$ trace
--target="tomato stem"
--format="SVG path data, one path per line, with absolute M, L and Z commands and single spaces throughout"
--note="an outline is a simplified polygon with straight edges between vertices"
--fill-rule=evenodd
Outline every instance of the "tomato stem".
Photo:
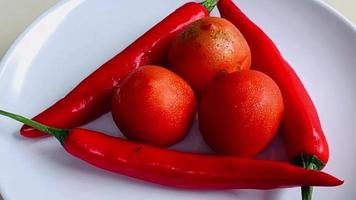
M 55 128 L 48 126 L 42 124 L 27 118 L 20 115 L 19 115 L 1 110 L 0 111 L 0 115 L 2 115 L 23 123 L 38 130 L 46 133 L 51 134 L 57 138 L 61 143 L 63 146 L 65 139 L 69 133 L 69 130 Z
M 218 2 L 220 0 L 206 0 L 203 2 L 201 2 L 202 5 L 210 12 L 211 12 Z

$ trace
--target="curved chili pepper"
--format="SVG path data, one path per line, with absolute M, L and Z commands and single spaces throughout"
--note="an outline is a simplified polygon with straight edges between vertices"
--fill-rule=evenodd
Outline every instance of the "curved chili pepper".
M 289 187 L 305 185 L 328 186 L 337 186 L 344 182 L 330 175 L 320 171 L 310 170 L 280 162 L 246 159 L 234 157 L 206 155 L 200 154 L 186 153 L 163 149 L 129 141 L 106 135 L 102 133 L 79 128 L 75 128 L 70 130 L 59 129 L 46 126 L 21 116 L 6 112 L 0 110 L 0 114 L 14 119 L 44 132 L 54 135 L 61 143 L 67 152 L 80 159 L 100 168 L 146 181 L 162 185 L 174 187 L 196 189 L 267 189 Z
M 315 107 L 311 99 L 298 76 L 289 64 L 282 56 L 279 50 L 270 38 L 255 24 L 230 0 L 220 0 L 218 6 L 221 16 L 233 23 L 242 33 L 249 43 L 252 55 L 252 68 L 263 72 L 270 76 L 279 86 L 283 95 L 285 107 L 285 112 L 282 127 L 282 132 L 287 148 L 288 155 L 290 159 L 294 164 L 310 169 L 321 170 L 325 165 L 329 158 L 329 150 L 326 138 L 321 127 L 320 121 Z M 312 187 L 302 187 L 302 193 L 303 199 L 311 199 Z
M 164 62 L 166 52 L 169 45 L 179 31 L 183 29 L 192 22 L 209 15 L 209 11 L 216 5 L 217 0 L 205 0 L 202 4 L 190 2 L 179 8 L 156 25 L 135 41 L 129 46 L 99 68 L 85 79 L 63 98 L 32 119 L 47 125 L 63 128 L 73 128 L 84 124 L 96 118 L 110 110 L 111 100 L 113 92 L 119 83 L 134 69 L 147 64 L 156 64 Z M 46 134 L 24 125 L 21 129 L 21 135 L 28 137 L 38 137 L 46 135 Z

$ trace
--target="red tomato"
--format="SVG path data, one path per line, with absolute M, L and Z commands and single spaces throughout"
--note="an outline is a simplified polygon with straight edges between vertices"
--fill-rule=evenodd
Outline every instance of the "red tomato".
M 219 72 L 232 72 L 250 68 L 251 60 L 250 50 L 246 40 L 237 28 L 231 23 L 223 18 L 213 17 L 207 17 L 194 22 L 178 35 L 173 42 L 169 52 L 169 64 L 172 70 L 185 79 L 199 96 L 212 82 Z
M 244 157 L 254 156 L 262 150 L 271 142 L 275 135 L 281 121 L 284 107 L 281 91 L 275 82 L 269 77 L 261 72 L 250 70 L 245 70 L 227 74 L 213 84 L 202 96 L 199 106 L 199 126 L 204 139 L 210 147 L 218 153 L 231 154 Z
M 167 69 L 157 66 L 144 66 L 131 74 L 123 81 L 114 95 L 112 105 L 112 112 L 115 123 L 126 137 L 132 140 L 158 146 L 169 146 L 181 140 L 186 134 L 195 113 L 196 107 L 195 97 L 193 91 L 185 81 L 177 75 Z

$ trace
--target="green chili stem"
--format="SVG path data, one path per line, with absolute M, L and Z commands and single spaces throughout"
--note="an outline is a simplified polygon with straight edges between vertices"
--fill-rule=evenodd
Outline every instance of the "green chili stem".
M 218 0 L 206 0 L 203 2 L 201 2 L 202 5 L 210 12 L 211 12 L 218 2 Z
M 50 134 L 54 136 L 63 144 L 66 137 L 69 133 L 69 130 L 50 127 L 27 118 L 20 115 L 19 115 L 1 110 L 0 111 L 0 115 L 2 115 L 23 123 L 40 131 Z
M 312 200 L 312 197 L 313 187 L 309 186 L 302 186 L 302 200 Z
M 313 187 L 311 186 L 302 186 L 301 189 L 302 196 L 302 200 L 312 200 Z M 314 170 L 319 170 L 319 168 L 315 163 L 311 161 L 312 162 L 304 163 L 304 168 Z
M 312 155 L 302 154 L 294 160 L 294 164 L 295 164 L 304 168 L 312 170 L 321 170 L 325 165 L 324 163 L 319 160 L 316 156 Z M 313 187 L 311 186 L 302 186 L 301 190 L 302 196 L 302 200 L 311 200 L 312 198 Z

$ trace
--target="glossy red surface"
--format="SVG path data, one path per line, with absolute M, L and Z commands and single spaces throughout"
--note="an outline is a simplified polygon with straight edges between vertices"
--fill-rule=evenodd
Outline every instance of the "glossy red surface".
M 126 76 L 131 71 L 143 65 L 150 64 L 158 64 L 164 62 L 167 50 L 176 34 L 192 22 L 209 15 L 205 7 L 198 3 L 187 3 L 172 13 L 156 25 L 125 49 L 99 68 L 80 83 L 68 94 L 62 99 L 32 119 L 44 124 L 59 128 L 71 128 L 79 126 L 91 121 L 110 110 L 112 96 L 115 89 Z M 28 137 L 40 137 L 46 134 L 24 125 L 21 130 L 22 135 Z
M 276 83 L 269 77 L 261 72 L 253 70 L 244 70 L 227 74 L 216 81 L 211 86 L 201 97 L 199 107 L 199 127 L 203 137 L 207 143 L 212 149 L 221 154 L 228 154 L 243 157 L 251 157 L 262 151 L 273 139 L 276 134 L 283 116 L 283 100 L 281 92 Z
M 270 38 L 255 24 L 230 0 L 219 0 L 218 7 L 222 16 L 230 21 L 240 30 L 247 40 L 251 49 L 252 59 L 252 69 L 262 71 L 272 78 L 278 85 L 282 92 L 285 106 L 285 112 L 281 131 L 284 136 L 288 154 L 290 159 L 293 160 L 304 154 L 315 156 L 325 164 L 329 161 L 329 150 L 327 141 L 322 129 L 316 109 L 308 93 L 302 83 L 293 69 L 283 57 L 278 49 Z
M 77 128 L 72 130 L 66 138 L 64 142 L 64 148 L 71 154 L 91 164 L 100 168 L 161 185 L 174 187 L 196 189 L 267 189 L 289 187 L 305 185 L 330 186 L 336 186 L 344 183 L 336 178 L 323 172 L 305 169 L 281 162 L 247 159 L 234 157 L 207 155 L 178 152 L 136 143 L 110 136 L 97 132 Z
M 145 65 L 128 76 L 119 87 L 113 98 L 112 105 L 112 112 L 113 118 L 118 127 L 125 136 L 131 140 L 164 147 L 172 145 L 184 138 L 188 131 L 196 111 L 196 101 L 194 93 L 190 86 L 180 77 L 171 71 L 162 67 L 150 65 Z
M 226 72 L 232 72 L 240 70 L 249 69 L 251 62 L 251 56 L 249 47 L 244 37 L 236 27 L 228 21 L 224 19 L 216 17 L 208 17 L 195 21 L 185 29 L 185 30 L 178 34 L 176 38 L 173 42 L 168 55 L 170 68 L 188 82 L 199 97 L 212 83 L 219 73 Z

